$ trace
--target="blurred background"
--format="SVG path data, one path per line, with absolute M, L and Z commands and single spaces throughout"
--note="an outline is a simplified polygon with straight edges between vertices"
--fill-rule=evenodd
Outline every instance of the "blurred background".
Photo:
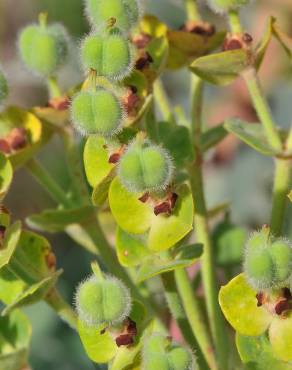
M 82 0 L 0 0 L 0 61 L 8 78 L 10 86 L 9 104 L 27 107 L 46 104 L 48 98 L 44 83 L 25 70 L 18 57 L 16 42 L 19 29 L 31 22 L 35 21 L 40 11 L 49 11 L 49 20 L 63 22 L 71 35 L 71 53 L 68 66 L 61 73 L 61 83 L 64 88 L 70 87 L 82 79 L 78 58 L 78 44 L 81 38 L 88 30 L 88 25 L 83 15 Z M 235 138 L 228 137 L 207 159 L 205 179 L 209 207 L 225 200 L 231 202 L 231 214 L 233 221 L 249 229 L 256 228 L 268 221 L 273 166 L 271 160 L 260 155 L 238 142 Z M 87 370 L 95 368 L 87 358 L 77 336 L 56 318 L 54 313 L 44 304 L 38 304 L 26 310 L 31 319 L 34 331 L 31 350 L 31 365 L 34 370 Z M 291 63 L 276 42 L 272 42 L 261 70 L 261 77 L 277 122 L 284 127 L 289 127 L 292 120 L 292 113 L 291 109 L 292 95 Z M 206 87 L 205 124 L 211 126 L 221 122 L 227 117 L 238 116 L 251 122 L 257 120 L 251 105 L 245 88 L 240 81 L 236 81 L 233 85 L 227 88 Z M 58 259 L 59 266 L 65 269 L 59 285 L 66 298 L 71 301 L 76 284 L 88 274 L 92 257 L 76 245 L 65 234 L 48 235 Z M 26 172 L 21 170 L 17 174 L 5 205 L 12 211 L 14 218 L 23 219 L 29 214 L 40 212 L 43 208 L 54 207 L 50 199 Z M 256 0 L 241 14 L 246 28 L 256 41 L 261 38 L 269 15 L 276 16 L 282 29 L 292 36 L 292 0 Z M 146 0 L 146 11 L 154 14 L 177 30 L 184 22 L 185 16 L 182 4 L 184 0 Z M 167 91 L 173 104 L 181 104 L 188 113 L 188 95 L 190 79 L 186 70 L 173 73 L 166 73 L 163 77 Z M 64 186 L 70 185 L 64 169 L 65 164 L 61 151 L 59 142 L 55 139 L 40 154 L 40 158 L 43 162 Z M 212 14 L 203 0 L 200 4 L 206 19 L 215 23 L 218 29 L 226 29 L 225 19 Z M 292 228 L 287 224 L 287 229 L 292 235 Z

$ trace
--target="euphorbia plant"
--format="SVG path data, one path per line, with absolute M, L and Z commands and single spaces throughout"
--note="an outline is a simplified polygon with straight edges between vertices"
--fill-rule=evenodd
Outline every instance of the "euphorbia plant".
M 0 320 L 0 368 L 4 370 L 26 369 L 30 335 L 29 321 L 19 308 L 44 299 L 73 330 L 72 335 L 79 335 L 86 353 L 93 362 L 107 364 L 110 370 L 158 369 L 173 370 L 206 369 L 292 369 L 292 245 L 282 232 L 286 205 L 291 187 L 292 133 L 278 128 L 263 94 L 257 74 L 271 38 L 276 37 L 290 56 L 291 40 L 279 28 L 274 18 L 269 19 L 266 33 L 258 46 L 254 46 L 252 36 L 243 30 L 237 12 L 248 0 L 209 0 L 210 7 L 229 18 L 230 31 L 216 32 L 215 27 L 202 19 L 195 0 L 185 0 L 186 22 L 179 30 L 173 30 L 154 16 L 143 14 L 143 3 L 137 0 L 85 0 L 83 5 L 92 30 L 79 45 L 81 62 L 85 78 L 65 93 L 58 86 L 58 69 L 65 65 L 71 42 L 62 25 L 50 23 L 46 14 L 39 15 L 39 23 L 28 26 L 20 32 L 18 42 L 20 57 L 31 72 L 41 76 L 48 86 L 49 98 L 47 107 L 34 107 L 28 111 L 15 107 L 2 107 L 0 119 L 0 216 L 0 299 L 4 305 Z M 271 220 L 259 230 L 252 230 L 249 238 L 245 229 L 231 222 L 228 203 L 207 210 L 202 169 L 205 153 L 221 142 L 231 132 L 257 151 L 274 159 L 276 168 Z M 13 223 L 4 201 L 15 171 L 22 166 L 29 171 L 56 202 L 56 207 L 27 217 L 27 225 L 38 231 L 54 232 L 63 231 L 93 255 L 92 272 L 76 289 L 73 307 L 63 299 L 55 285 L 62 272 L 56 269 L 56 258 L 49 243 L 43 236 L 28 230 L 18 221 Z M 252 124 L 236 119 L 230 119 L 211 129 L 203 127 L 204 84 L 228 85 L 237 78 L 244 79 L 260 122 Z M 175 70 L 188 67 L 191 80 L 191 113 L 188 119 L 181 109 L 172 109 L 160 78 L 165 70 Z M 62 140 L 71 180 L 70 188 L 64 189 L 35 156 L 54 135 L 58 135 Z M 170 313 L 165 317 L 165 306 L 153 296 L 148 280 L 154 278 L 159 280 Z M 242 260 L 244 271 L 219 290 L 219 268 L 229 276 Z M 0 71 L 0 103 L 4 105 L 9 85 Z M 109 242 L 110 232 L 102 217 L 106 212 L 116 229 L 114 243 Z M 179 343 L 171 337 L 169 317 L 183 335 Z M 186 270 L 195 263 L 201 268 L 193 282 Z M 213 230 L 210 224 L 213 217 L 225 217 Z M 236 331 L 236 342 L 225 320 L 223 314 Z M 198 296 L 197 285 L 203 287 L 203 296 Z M 235 356 L 237 347 L 241 361 Z

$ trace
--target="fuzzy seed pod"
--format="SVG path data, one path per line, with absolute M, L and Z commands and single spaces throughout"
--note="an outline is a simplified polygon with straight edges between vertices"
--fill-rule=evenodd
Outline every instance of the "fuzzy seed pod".
M 149 140 L 141 140 L 137 139 L 131 143 L 124 154 L 121 158 L 119 164 L 119 176 L 124 186 L 131 192 L 151 192 L 165 189 L 170 183 L 173 173 L 173 165 L 170 156 L 166 150 L 159 146 L 151 143 Z
M 34 24 L 26 27 L 20 32 L 18 43 L 21 57 L 27 68 L 39 75 L 45 77 L 49 77 L 55 74 L 60 67 L 65 63 L 68 52 L 67 34 L 64 28 L 59 24 L 55 24 L 48 26 Z
M 139 19 L 141 15 L 141 8 L 139 0 L 85 0 L 86 12 L 87 16 L 90 21 L 96 28 L 105 27 L 110 19 L 113 18 L 116 20 L 115 26 L 123 31 L 129 32 L 131 28 L 135 26 Z
M 88 326 L 97 327 L 103 324 L 110 325 L 120 324 L 129 316 L 131 308 L 131 300 L 129 291 L 123 283 L 114 277 L 106 275 L 103 277 L 98 277 L 93 275 L 78 286 L 75 298 L 75 304 L 79 319 Z
M 144 346 L 143 353 L 143 370 L 195 370 L 195 361 L 191 352 L 191 351 L 184 347 L 172 343 L 166 338 L 161 334 L 155 333 L 147 340 Z
M 290 245 L 286 242 L 282 240 L 278 240 L 273 243 L 269 249 L 269 252 L 272 258 L 274 266 L 274 280 L 279 283 L 284 282 L 292 273 L 292 249 Z
M 112 136 L 118 132 L 125 118 L 125 113 L 121 103 L 117 96 L 112 92 L 103 88 L 99 88 L 95 91 L 82 91 L 73 98 L 71 105 L 71 114 L 73 123 L 78 130 L 84 135 L 97 134 L 105 136 Z
M 8 91 L 8 86 L 7 81 L 5 77 L 5 76 L 1 70 L 0 71 L 0 106 L 4 102 L 8 95 L 9 89 Z
M 231 10 L 237 9 L 243 6 L 248 4 L 251 1 L 249 0 L 208 0 L 208 2 L 211 8 L 215 11 L 219 13 L 226 13 Z
M 273 262 L 268 250 L 269 249 L 258 249 L 253 252 L 249 252 L 246 256 L 245 263 L 245 271 L 252 286 L 258 290 L 267 289 L 273 287 Z
M 104 76 L 110 79 L 114 79 L 120 81 L 131 73 L 133 65 L 133 54 L 128 40 L 118 32 L 113 34 L 103 35 L 88 35 L 83 42 L 81 49 L 81 57 L 84 68 L 87 70 L 91 69 L 96 70 L 98 76 Z

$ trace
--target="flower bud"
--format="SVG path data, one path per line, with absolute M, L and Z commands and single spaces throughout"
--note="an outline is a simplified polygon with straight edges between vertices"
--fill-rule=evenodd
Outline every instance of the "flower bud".
M 68 50 L 66 30 L 59 24 L 54 24 L 50 26 L 33 24 L 26 27 L 21 31 L 19 38 L 19 49 L 22 60 L 29 69 L 37 74 L 45 77 L 49 77 L 55 74 L 59 68 L 63 65 L 66 60 Z
M 191 352 L 191 351 L 186 348 L 170 342 L 169 339 L 158 333 L 155 333 L 147 340 L 144 346 L 143 353 L 143 370 L 191 370 L 195 369 L 195 361 Z
M 105 27 L 110 19 L 115 19 L 115 26 L 120 29 L 128 32 L 138 21 L 141 14 L 140 0 L 85 0 L 86 8 L 86 12 L 89 19 L 93 25 L 97 28 L 103 26 Z
M 173 168 L 172 161 L 167 151 L 161 147 L 152 143 L 148 140 L 140 140 L 138 139 L 130 144 L 121 158 L 119 164 L 119 176 L 123 184 L 129 191 L 136 192 L 158 191 L 166 188 L 170 183 L 173 173 Z
M 131 307 L 131 300 L 129 291 L 123 283 L 114 277 L 106 275 L 97 277 L 96 275 L 92 275 L 91 277 L 80 284 L 75 297 L 75 303 L 79 319 L 87 325 L 90 326 L 97 327 L 103 324 L 111 325 L 121 324 L 130 313 Z
M 112 136 L 118 132 L 125 118 L 125 113 L 121 103 L 116 95 L 112 92 L 103 88 L 99 88 L 95 91 L 82 91 L 73 98 L 71 105 L 71 114 L 73 123 L 78 130 L 84 135 L 97 134 L 105 136 Z
M 81 49 L 81 57 L 85 70 L 92 69 L 96 70 L 98 76 L 104 76 L 111 79 L 121 80 L 130 74 L 133 64 L 132 54 L 129 41 L 119 33 L 115 33 L 102 36 L 103 35 L 88 35 L 83 42 Z
M 4 102 L 8 95 L 8 86 L 7 81 L 2 71 L 0 69 L 0 105 Z
M 237 9 L 241 7 L 242 6 L 246 5 L 251 1 L 249 0 L 208 0 L 208 2 L 211 8 L 215 11 L 221 13 L 225 13 L 231 10 Z

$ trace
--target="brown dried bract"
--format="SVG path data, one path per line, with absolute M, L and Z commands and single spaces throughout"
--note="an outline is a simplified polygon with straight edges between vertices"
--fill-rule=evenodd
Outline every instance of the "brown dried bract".
M 5 154 L 9 154 L 11 153 L 11 149 L 9 144 L 7 140 L 3 139 L 0 139 L 0 152 L 4 153 Z
M 133 92 L 133 88 L 131 86 L 127 91 L 127 92 L 122 98 L 123 105 L 125 110 L 126 111 L 128 116 L 135 116 L 137 112 L 136 111 L 139 105 L 140 101 L 140 99 L 138 95 L 137 96 L 137 91 L 135 92 Z
M 4 225 L 0 225 L 0 246 L 5 237 L 6 227 Z
M 111 164 L 115 164 L 119 162 L 121 156 L 120 153 L 114 153 L 110 155 L 108 162 Z
M 135 64 L 135 68 L 138 70 L 142 70 L 147 67 L 149 67 L 150 64 L 153 63 L 153 59 L 151 55 L 146 51 L 145 51 L 141 53 L 141 54 L 137 60 Z
M 56 265 L 56 257 L 54 253 L 50 252 L 46 255 L 45 260 L 47 265 L 50 270 L 55 269 Z
M 186 32 L 192 33 L 203 36 L 210 37 L 214 35 L 216 31 L 216 30 L 215 26 L 207 22 L 200 22 L 189 20 L 191 21 L 188 21 L 179 29 Z
M 164 201 L 158 204 L 154 207 L 154 213 L 157 217 L 160 214 L 166 214 L 170 215 L 172 211 L 175 207 L 178 197 L 178 196 L 176 193 L 172 192 L 170 192 L 167 197 Z
M 26 146 L 28 141 L 27 138 L 27 134 L 25 129 L 21 127 L 15 127 L 17 128 L 13 128 L 7 136 L 6 139 L 11 149 L 15 151 L 22 149 Z
M 148 200 L 150 196 L 151 195 L 147 192 L 141 196 L 138 200 L 143 203 L 146 203 Z
M 223 46 L 223 50 L 226 51 L 241 49 L 250 49 L 253 40 L 252 36 L 247 33 L 243 33 L 245 34 L 227 34 L 226 38 L 225 38 Z
M 123 346 L 128 346 L 134 344 L 134 340 L 136 335 L 137 335 L 137 330 L 136 323 L 128 317 L 124 322 L 124 330 L 117 336 L 115 340 L 118 347 Z
M 48 103 L 48 107 L 52 108 L 59 111 L 63 111 L 69 109 L 70 105 L 70 102 L 68 97 L 66 96 L 62 97 L 60 97 L 51 99 Z
M 135 35 L 132 37 L 132 41 L 134 45 L 135 45 L 137 49 L 144 49 L 149 43 L 152 39 L 152 37 L 148 34 L 144 33 L 140 33 L 140 34 Z

